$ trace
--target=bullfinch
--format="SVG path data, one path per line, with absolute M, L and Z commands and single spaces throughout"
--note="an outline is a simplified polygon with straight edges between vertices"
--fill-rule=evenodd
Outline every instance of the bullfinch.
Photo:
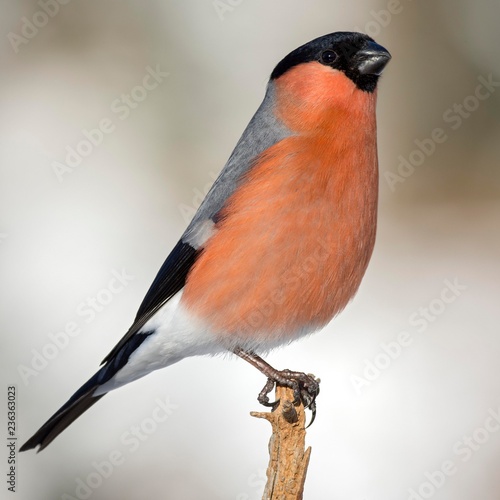
M 272 72 L 263 101 L 243 133 L 229 159 L 182 236 L 161 267 L 139 308 L 133 324 L 125 335 L 104 359 L 99 370 L 21 447 L 21 451 L 46 446 L 78 417 L 110 391 L 189 356 L 234 353 L 258 368 L 269 379 L 258 397 L 261 403 L 272 406 L 267 395 L 277 383 L 292 388 L 296 399 L 314 411 L 320 383 L 314 376 L 288 370 L 277 371 L 258 355 L 320 329 L 345 307 L 357 291 L 371 256 L 375 240 L 377 215 L 378 171 L 376 132 L 376 96 L 379 77 L 391 57 L 388 51 L 363 33 L 338 32 L 315 39 L 299 47 L 279 62 Z

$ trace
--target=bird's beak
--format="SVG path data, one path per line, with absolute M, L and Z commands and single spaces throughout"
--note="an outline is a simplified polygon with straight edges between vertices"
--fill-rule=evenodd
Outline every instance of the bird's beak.
M 357 67 L 360 74 L 365 75 L 380 75 L 391 58 L 391 55 L 383 46 L 371 41 L 366 43 L 365 47 L 357 52 L 355 58 Z

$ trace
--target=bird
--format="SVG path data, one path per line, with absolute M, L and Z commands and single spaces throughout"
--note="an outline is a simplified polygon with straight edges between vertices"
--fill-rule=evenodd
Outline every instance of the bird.
M 315 413 L 320 381 L 314 375 L 272 368 L 262 357 L 273 349 L 320 330 L 342 311 L 358 290 L 373 251 L 376 233 L 378 196 L 378 165 L 376 119 L 377 82 L 392 55 L 366 34 L 343 31 L 322 36 L 302 45 L 288 54 L 274 67 L 261 104 L 247 126 L 232 153 L 183 234 L 164 262 L 141 303 L 132 326 L 105 358 L 97 371 L 19 450 L 38 448 L 40 452 L 76 419 L 109 392 L 148 374 L 191 356 L 233 353 L 253 365 L 268 378 L 258 398 L 261 403 L 274 408 L 277 402 L 270 402 L 268 396 L 276 383 L 292 388 L 296 404 L 301 402 Z

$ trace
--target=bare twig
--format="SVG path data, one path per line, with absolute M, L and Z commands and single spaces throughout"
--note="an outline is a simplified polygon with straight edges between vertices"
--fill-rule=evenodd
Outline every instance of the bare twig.
M 305 413 L 303 405 L 294 406 L 292 402 L 294 397 L 292 389 L 280 386 L 276 387 L 276 398 L 280 400 L 278 408 L 272 412 L 251 412 L 252 416 L 268 420 L 272 426 L 272 434 L 269 444 L 270 459 L 267 471 L 267 483 L 264 491 L 263 500 L 302 500 L 304 486 L 311 450 L 310 446 L 305 451 Z

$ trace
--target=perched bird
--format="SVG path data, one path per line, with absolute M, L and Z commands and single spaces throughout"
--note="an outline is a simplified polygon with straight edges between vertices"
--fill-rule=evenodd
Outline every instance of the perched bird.
M 108 392 L 156 370 L 191 356 L 232 352 L 256 366 L 269 380 L 259 396 L 259 402 L 272 406 L 267 396 L 276 382 L 294 388 L 295 398 L 314 410 L 320 383 L 313 376 L 287 370 L 277 371 L 257 355 L 322 328 L 347 305 L 358 289 L 372 253 L 376 230 L 378 183 L 378 167 L 376 133 L 376 89 L 379 76 L 391 57 L 388 51 L 362 33 L 338 32 L 315 39 L 291 52 L 273 69 L 263 102 L 248 125 L 225 166 L 177 244 L 164 262 L 139 308 L 134 324 L 104 360 L 101 368 L 21 447 L 21 451 L 37 447 L 43 449 L 72 422 Z

